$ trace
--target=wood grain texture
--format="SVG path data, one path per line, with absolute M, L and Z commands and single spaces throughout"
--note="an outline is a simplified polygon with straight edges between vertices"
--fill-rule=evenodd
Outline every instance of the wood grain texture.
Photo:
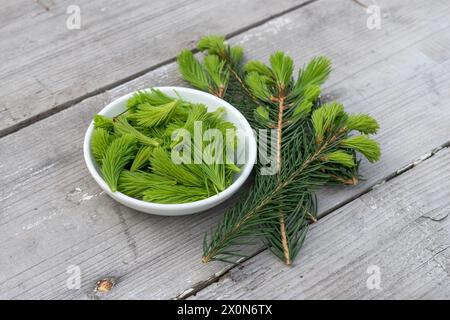
M 173 58 L 184 47 L 192 48 L 201 35 L 208 33 L 232 34 L 279 13 L 302 4 L 304 0 L 258 1 L 234 0 L 230 1 L 206 0 L 187 1 L 183 0 L 125 1 L 121 0 L 93 1 L 82 0 L 78 1 L 30 0 L 2 1 L 2 10 L 0 14 L 0 80 L 2 84 L 0 91 L 0 136 L 67 106 L 83 97 L 91 95 L 124 80 L 139 74 Z M 69 30 L 65 25 L 70 15 L 66 11 L 69 5 L 76 4 L 80 9 L 81 24 L 80 29 Z
M 123 207 L 102 194 L 86 170 L 82 158 L 82 140 L 89 121 L 96 112 L 113 99 L 130 91 L 150 86 L 184 84 L 179 78 L 174 64 L 169 64 L 123 85 L 88 99 L 66 110 L 1 139 L 0 146 L 2 161 L 0 165 L 0 297 L 5 298 L 170 298 L 192 291 L 224 272 L 229 267 L 218 263 L 203 265 L 199 261 L 203 232 L 213 226 L 220 214 L 220 210 L 203 215 L 174 218 L 148 216 Z M 433 7 L 416 0 L 406 7 L 400 0 L 380 2 L 389 13 L 381 30 L 367 30 L 366 25 L 367 14 L 359 6 L 328 0 L 322 0 L 268 22 L 231 40 L 247 47 L 250 58 L 265 58 L 276 48 L 286 49 L 299 64 L 318 54 L 328 55 L 334 62 L 334 73 L 325 91 L 328 96 L 344 103 L 350 112 L 369 112 L 380 121 L 382 129 L 378 137 L 383 147 L 383 159 L 376 165 L 361 164 L 366 180 L 357 188 L 328 189 L 320 194 L 320 212 L 324 212 L 349 201 L 404 166 L 450 140 L 449 111 L 450 94 L 447 90 L 450 76 L 448 29 L 450 5 L 447 1 L 435 1 Z M 82 285 L 80 290 L 69 290 L 66 285 L 69 265 L 81 266 Z M 117 284 L 110 293 L 104 296 L 93 292 L 96 281 L 106 277 L 116 277 Z M 335 239 L 328 238 L 331 244 Z
M 450 299 L 450 293 L 450 170 L 450 149 L 445 149 L 423 163 L 375 189 L 322 219 L 311 228 L 301 255 L 292 268 L 284 267 L 265 252 L 234 269 L 218 282 L 201 291 L 193 298 L 200 299 Z M 375 268 L 379 268 L 380 281 L 378 290 L 373 279 Z

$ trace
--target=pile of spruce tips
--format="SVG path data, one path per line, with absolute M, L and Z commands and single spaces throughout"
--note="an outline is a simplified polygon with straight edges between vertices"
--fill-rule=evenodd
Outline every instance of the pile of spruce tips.
M 233 124 L 223 119 L 225 111 L 222 107 L 210 113 L 205 105 L 190 103 L 179 98 L 172 98 L 158 90 L 152 89 L 147 91 L 140 91 L 128 100 L 125 112 L 112 118 L 99 115 L 94 116 L 94 130 L 91 142 L 91 151 L 105 181 L 113 192 L 119 191 L 131 197 L 154 203 L 171 204 L 185 203 L 205 199 L 222 191 L 232 184 L 234 174 L 240 171 L 239 167 L 227 158 L 226 151 L 231 149 L 236 151 L 237 139 L 235 134 L 222 144 L 194 140 L 194 126 L 200 122 L 203 132 L 209 129 L 219 129 L 223 137 L 230 137 L 230 130 L 235 133 L 236 129 Z M 180 128 L 189 134 L 192 143 L 184 149 L 189 151 L 191 160 L 183 163 L 175 163 L 172 158 L 172 151 L 182 143 L 186 144 L 185 137 L 176 136 Z M 209 159 L 218 160 L 205 162 L 202 156 L 209 152 Z M 200 153 L 200 161 L 194 161 L 195 153 Z

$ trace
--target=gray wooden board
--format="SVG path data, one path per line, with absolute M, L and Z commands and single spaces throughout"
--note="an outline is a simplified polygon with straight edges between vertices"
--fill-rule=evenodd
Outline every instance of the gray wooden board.
M 203 232 L 214 225 L 221 210 L 206 214 L 175 218 L 164 218 L 141 214 L 117 204 L 102 193 L 85 169 L 82 157 L 82 138 L 92 115 L 113 99 L 132 90 L 149 86 L 181 84 L 174 64 L 170 64 L 104 93 L 88 99 L 68 109 L 1 139 L 0 190 L 1 211 L 0 224 L 0 296 L 4 298 L 103 298 L 93 292 L 96 281 L 107 276 L 117 277 L 117 285 L 105 298 L 171 298 L 190 291 L 200 283 L 207 281 L 224 272 L 228 266 L 218 263 L 203 265 L 199 262 Z M 432 7 L 416 0 L 406 7 L 399 1 L 380 2 L 388 12 L 381 30 L 367 30 L 365 11 L 350 2 L 346 5 L 330 0 L 322 0 L 273 20 L 232 39 L 248 48 L 251 58 L 264 58 L 276 48 L 286 49 L 300 63 L 317 54 L 328 55 L 334 62 L 334 72 L 326 89 L 329 96 L 345 103 L 348 110 L 356 112 L 369 112 L 379 119 L 382 129 L 378 137 L 383 147 L 383 159 L 376 165 L 361 164 L 366 180 L 357 188 L 328 189 L 320 193 L 320 212 L 343 204 L 393 173 L 450 140 L 449 92 L 444 89 L 448 87 L 450 66 L 446 57 L 449 48 L 448 29 L 450 4 L 446 1 L 436 1 Z M 82 285 L 80 290 L 69 290 L 66 285 L 69 265 L 81 266 Z
M 120 0 L 86 1 L 23 0 L 19 1 L 3 1 L 0 16 L 0 80 L 2 84 L 0 91 L 0 136 L 71 103 L 139 73 L 174 58 L 183 46 L 192 48 L 201 35 L 208 33 L 232 34 L 279 13 L 301 5 L 304 0 L 256 1 L 234 0 L 230 1 L 210 0 L 188 0 L 124 1 Z M 80 10 L 80 29 L 68 29 L 66 23 L 71 16 L 66 9 L 71 5 L 77 5 Z
M 311 228 L 301 256 L 291 268 L 284 267 L 265 252 L 247 261 L 241 266 L 232 270 L 217 283 L 212 284 L 192 298 L 199 299 L 450 299 L 450 191 L 450 151 L 447 147 L 427 161 L 373 190 L 322 219 Z

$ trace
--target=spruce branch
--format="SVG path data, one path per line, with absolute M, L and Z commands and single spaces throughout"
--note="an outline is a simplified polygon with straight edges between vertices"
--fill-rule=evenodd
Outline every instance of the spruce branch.
M 320 148 L 303 161 L 298 168 L 291 172 L 281 181 L 274 181 L 273 177 L 269 176 L 258 176 L 260 177 L 243 204 L 240 202 L 229 210 L 225 215 L 220 225 L 210 239 L 209 245 L 204 250 L 203 262 L 208 262 L 221 256 L 226 247 L 240 245 L 239 241 L 241 237 L 245 237 L 253 234 L 248 232 L 258 225 L 260 229 L 257 233 L 270 236 L 273 229 L 273 217 L 280 217 L 271 209 L 280 207 L 276 200 L 280 199 L 282 194 L 291 188 L 300 191 L 307 186 L 311 186 L 309 181 L 301 181 L 305 184 L 297 188 L 296 184 L 309 169 L 309 166 L 316 161 L 329 146 L 332 142 L 332 138 L 326 143 L 322 144 Z M 286 260 L 285 253 L 285 248 L 282 242 L 283 254 L 286 263 L 290 261 L 291 255 Z M 268 238 L 269 243 L 276 243 L 279 239 Z M 318 165 L 316 169 L 320 168 Z
M 222 36 L 208 36 L 200 40 L 198 47 L 206 55 L 205 60 L 212 55 L 222 60 L 223 66 L 231 76 L 227 89 L 222 96 L 243 112 L 251 124 L 256 129 L 276 129 L 275 166 L 275 175 L 259 174 L 263 166 L 261 162 L 255 166 L 256 172 L 255 182 L 250 191 L 241 197 L 240 201 L 228 209 L 216 229 L 205 235 L 202 261 L 206 263 L 213 260 L 232 262 L 243 255 L 242 246 L 257 237 L 262 239 L 267 248 L 288 265 L 290 265 L 302 246 L 309 224 L 317 220 L 315 193 L 322 186 L 333 183 L 354 184 L 358 181 L 359 160 L 355 156 L 359 152 L 371 162 L 379 159 L 379 144 L 363 135 L 352 135 L 353 130 L 365 134 L 374 134 L 378 129 L 378 123 L 368 115 L 350 115 L 345 112 L 343 106 L 337 103 L 320 104 L 320 87 L 329 76 L 331 69 L 331 62 L 325 57 L 314 58 L 305 67 L 300 69 L 296 81 L 293 77 L 294 65 L 290 57 L 279 51 L 270 56 L 269 66 L 257 61 L 251 61 L 242 66 L 242 48 L 226 45 Z M 186 81 L 199 88 L 194 79 L 182 71 L 193 68 L 187 60 L 179 60 L 180 70 Z
M 237 83 L 239 85 L 240 89 L 244 91 L 246 95 L 252 99 L 255 103 L 257 99 L 245 84 L 245 82 L 241 68 L 243 57 L 243 49 L 238 46 L 230 46 L 225 43 L 225 38 L 221 36 L 211 35 L 202 38 L 198 43 L 197 48 L 201 51 L 210 55 L 215 55 L 219 57 L 224 63 L 229 72 Z M 184 77 L 187 81 L 194 85 L 189 78 Z M 182 69 L 184 67 L 179 64 Z

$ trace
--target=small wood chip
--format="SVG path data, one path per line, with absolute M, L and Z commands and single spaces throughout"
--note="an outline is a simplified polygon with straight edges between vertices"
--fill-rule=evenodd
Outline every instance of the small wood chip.
M 113 287 L 115 283 L 115 280 L 111 278 L 105 278 L 107 279 L 102 279 L 98 281 L 97 281 L 95 290 L 96 292 L 105 293 L 110 291 Z

